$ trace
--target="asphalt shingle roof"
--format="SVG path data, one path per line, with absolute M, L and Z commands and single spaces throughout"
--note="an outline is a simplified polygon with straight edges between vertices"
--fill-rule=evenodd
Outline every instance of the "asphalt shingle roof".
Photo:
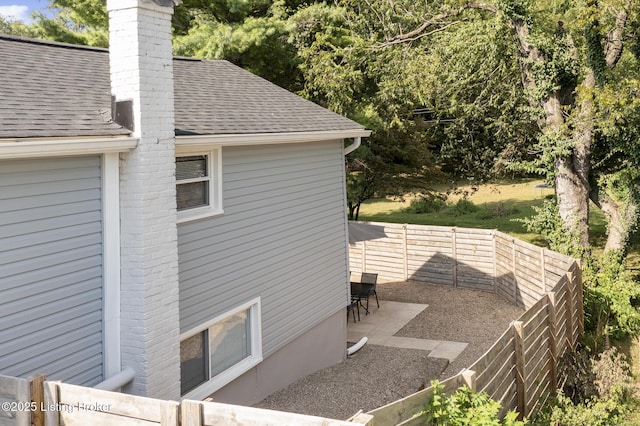
M 108 50 L 0 35 L 0 138 L 59 137 L 128 135 L 128 130 L 111 121 L 111 97 Z M 293 94 L 226 61 L 214 61 L 183 58 L 174 58 L 174 79 L 176 135 L 217 135 L 345 130 L 361 130 L 363 126 Z

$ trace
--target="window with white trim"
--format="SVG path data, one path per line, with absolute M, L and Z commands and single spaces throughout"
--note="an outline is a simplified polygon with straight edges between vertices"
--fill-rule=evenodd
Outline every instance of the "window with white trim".
M 262 361 L 262 349 L 260 319 L 260 299 L 257 298 L 226 313 L 182 336 L 180 344 L 181 378 L 181 396 L 202 399 L 224 386 Z
M 221 188 L 221 162 L 219 149 L 213 149 L 208 151 L 180 152 L 176 155 L 176 200 L 178 215 L 178 222 L 188 221 L 222 213 Z

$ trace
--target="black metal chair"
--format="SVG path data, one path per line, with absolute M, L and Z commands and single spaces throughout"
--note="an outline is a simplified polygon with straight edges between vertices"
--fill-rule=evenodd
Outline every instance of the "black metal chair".
M 365 315 L 369 315 L 369 297 L 375 296 L 378 309 L 379 307 L 379 302 L 376 290 L 377 279 L 378 273 L 368 273 L 362 272 L 359 282 L 351 282 L 351 294 L 352 300 L 356 300 L 359 305 L 365 309 Z M 366 305 L 362 302 L 366 300 Z
M 353 314 L 354 323 L 356 323 L 356 312 L 357 310 L 358 320 L 359 322 L 360 318 L 360 314 L 358 300 L 353 298 L 353 295 L 350 300 L 350 303 L 347 307 L 347 321 L 349 316 L 349 312 L 352 312 Z

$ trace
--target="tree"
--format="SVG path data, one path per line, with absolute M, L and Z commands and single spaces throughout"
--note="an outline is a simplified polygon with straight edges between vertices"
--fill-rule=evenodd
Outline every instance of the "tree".
M 636 189 L 638 162 L 637 128 L 638 124 L 638 4 L 629 0 L 553 1 L 499 0 L 491 2 L 445 1 L 431 2 L 346 0 L 343 4 L 351 30 L 359 39 L 359 44 L 341 48 L 335 56 L 364 72 L 375 92 L 370 98 L 389 99 L 411 105 L 423 104 L 437 112 L 459 107 L 471 118 L 476 111 L 489 112 L 490 124 L 506 123 L 503 129 L 510 129 L 516 140 L 495 146 L 506 148 L 500 154 L 506 161 L 529 156 L 529 161 L 518 162 L 520 169 L 544 174 L 555 184 L 559 213 L 567 233 L 574 235 L 578 246 L 584 249 L 589 247 L 588 215 L 590 199 L 607 214 L 610 223 L 606 248 L 613 250 L 623 249 L 638 219 Z M 448 102 L 448 108 L 439 108 L 437 92 L 421 85 L 450 81 L 454 99 L 460 99 L 462 103 Z M 468 58 L 449 69 L 430 66 L 447 55 L 439 51 L 456 53 L 462 44 Z M 518 112 L 522 113 L 521 122 L 535 123 L 540 130 L 533 145 L 528 131 L 517 133 L 508 123 Z M 470 68 L 477 73 L 495 99 L 483 90 L 473 90 L 478 80 L 468 79 Z M 492 56 L 479 42 L 478 31 L 491 38 L 488 44 L 500 51 Z M 488 137 L 476 145 L 461 149 L 461 153 L 488 149 Z M 469 96 L 456 98 L 462 92 L 455 82 L 469 80 Z M 473 121 L 487 127 L 477 116 Z M 434 77 L 438 72 L 449 77 Z M 494 104 L 496 108 L 478 108 Z M 482 67 L 490 62 L 496 66 Z

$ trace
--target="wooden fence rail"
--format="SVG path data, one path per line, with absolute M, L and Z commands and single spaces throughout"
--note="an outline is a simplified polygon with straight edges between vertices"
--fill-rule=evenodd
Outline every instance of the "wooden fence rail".
M 0 426 L 82 426 L 86 425 L 99 426 L 198 426 L 231 425 L 253 426 L 264 425 L 319 426 L 364 426 L 372 424 L 372 416 L 365 413 L 359 413 L 347 421 L 226 404 L 185 400 L 181 402 L 156 399 L 101 390 L 52 381 L 45 381 L 43 376 L 28 379 L 0 376 L 0 401 L 2 405 L 0 412 Z
M 462 384 L 483 392 L 502 404 L 503 412 L 516 409 L 522 417 L 534 413 L 549 396 L 554 394 L 558 382 L 557 361 L 566 351 L 572 349 L 583 331 L 583 310 L 581 269 L 578 260 L 516 239 L 500 231 L 400 224 L 371 223 L 375 226 L 384 228 L 387 237 L 350 244 L 350 269 L 355 272 L 377 272 L 382 280 L 410 280 L 494 292 L 509 301 L 526 309 L 522 316 L 513 322 L 489 350 L 467 369 L 443 382 L 446 393 L 452 393 Z M 434 393 L 431 387 L 368 413 L 374 416 L 376 426 L 418 424 L 423 421 L 415 416 L 423 410 Z

